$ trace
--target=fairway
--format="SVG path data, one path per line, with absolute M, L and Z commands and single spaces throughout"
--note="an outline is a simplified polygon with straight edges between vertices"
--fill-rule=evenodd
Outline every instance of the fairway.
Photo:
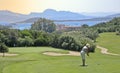
M 99 49 L 96 48 L 96 52 L 94 53 L 90 53 L 90 55 L 91 56 L 87 57 L 87 62 L 88 66 L 84 67 L 80 66 L 82 62 L 81 61 L 81 57 L 79 56 L 52 56 L 44 55 L 43 52 L 50 51 L 58 52 L 63 53 L 68 53 L 68 51 L 66 50 L 62 50 L 50 47 L 17 47 L 13 48 L 8 48 L 10 49 L 10 53 L 18 54 L 17 56 L 5 57 L 0 57 L 0 73 L 120 73 L 120 56 L 116 56 L 101 54 Z M 105 48 L 109 48 L 109 44 L 105 44 L 106 41 L 107 42 L 108 37 L 106 36 L 108 35 L 112 37 L 109 38 L 113 41 L 111 38 L 113 38 L 115 39 L 118 36 L 113 35 L 114 33 L 104 33 L 106 34 L 101 34 L 97 41 L 99 45 L 105 47 Z M 120 51 L 116 48 L 113 49 L 117 49 L 116 50 L 115 52 L 112 48 L 110 48 L 110 52 L 118 53 L 117 50 Z M 119 46 L 119 42 L 117 42 L 116 46 Z M 113 42 L 113 46 L 112 44 L 110 44 L 114 47 L 115 44 Z M 103 39 L 105 40 L 103 41 L 102 37 L 103 37 L 107 37 Z M 103 44 L 101 43 L 104 42 Z M 110 40 L 109 41 L 110 43 Z

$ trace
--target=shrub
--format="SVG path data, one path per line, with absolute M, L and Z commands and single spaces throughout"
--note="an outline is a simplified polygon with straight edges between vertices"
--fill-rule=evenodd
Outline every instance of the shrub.
M 117 29 L 116 31 L 116 35 L 120 35 L 120 29 Z
M 26 36 L 25 38 L 19 38 L 18 41 L 18 46 L 23 46 L 27 47 L 28 46 L 32 46 L 33 44 L 33 40 L 29 37 Z
M 3 53 L 4 52 L 8 52 L 9 51 L 7 46 L 5 44 L 1 43 L 0 46 L 0 52 Z
M 0 53 L 3 53 L 3 57 L 4 57 L 4 53 L 9 51 L 7 46 L 5 44 L 1 43 L 0 46 Z
M 83 35 L 81 34 L 83 33 L 77 32 L 67 32 L 65 33 L 64 33 L 58 37 L 55 37 L 55 38 L 52 43 L 53 45 L 51 46 L 55 47 L 60 48 L 67 50 L 69 50 L 80 51 L 83 47 L 84 46 L 88 43 L 91 45 L 90 48 L 90 52 L 94 52 L 95 50 L 95 42 L 94 44 L 93 40 L 89 39 L 91 38 L 86 37 Z

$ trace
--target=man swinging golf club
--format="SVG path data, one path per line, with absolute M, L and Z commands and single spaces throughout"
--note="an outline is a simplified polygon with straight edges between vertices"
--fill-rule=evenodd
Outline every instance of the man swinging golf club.
M 89 49 L 90 45 L 88 44 L 86 44 L 82 49 L 80 52 L 82 60 L 82 66 L 85 66 L 85 55 L 86 53 L 88 57 L 89 55 Z

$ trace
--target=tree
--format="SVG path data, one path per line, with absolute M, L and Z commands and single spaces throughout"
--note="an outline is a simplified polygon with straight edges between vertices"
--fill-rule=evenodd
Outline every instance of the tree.
M 51 46 L 56 48 L 60 45 L 58 43 L 59 41 L 59 35 L 55 34 L 53 34 L 52 37 L 52 39 L 50 43 Z
M 45 39 L 42 37 L 40 37 L 36 39 L 34 43 L 35 46 L 45 46 Z
M 100 23 L 93 26 L 91 27 L 98 31 L 98 33 L 109 32 L 115 32 L 117 28 L 118 30 L 120 27 L 120 17 L 116 18 L 115 18 L 108 22 Z
M 21 30 L 20 33 L 21 33 L 21 37 L 24 38 L 27 36 L 31 37 L 32 39 L 32 36 L 30 32 L 30 30 Z
M 28 36 L 24 37 L 26 38 L 19 38 L 18 40 L 18 44 L 19 46 L 23 46 L 27 47 L 28 46 L 32 46 L 33 44 L 33 39 L 32 39 Z
M 98 38 L 98 34 L 97 30 L 96 30 L 89 28 L 84 28 L 86 29 L 82 30 L 82 34 L 83 34 L 87 37 L 93 40 L 94 41 L 96 41 L 97 36 Z
M 80 51 L 85 44 L 89 43 L 91 45 L 90 48 L 90 52 L 94 52 L 95 50 L 95 46 L 96 48 L 95 44 L 92 39 L 91 39 L 87 37 L 83 34 L 82 35 L 81 31 L 70 31 L 72 32 L 67 32 L 62 34 L 58 39 L 58 46 L 59 44 L 58 48 L 68 49 L 69 50 Z
M 35 38 L 34 45 L 35 46 L 49 46 L 51 38 L 48 34 L 42 33 L 44 34 L 41 34 L 36 40 Z
M 0 25 L 0 30 L 9 29 L 12 27 L 10 26 Z
M 13 29 L 7 29 L 0 31 L 3 33 L 0 35 L 2 42 L 3 42 L 8 46 L 12 47 L 17 45 L 17 40 L 19 36 L 18 33 L 20 31 Z
M 83 28 L 88 28 L 89 26 L 90 25 L 84 24 L 80 26 Z
M 116 35 L 120 35 L 120 29 L 116 29 Z
M 56 30 L 56 26 L 53 21 L 43 18 L 40 18 L 40 19 L 32 24 L 31 29 L 32 30 L 40 30 L 51 33 L 52 32 Z
M 3 58 L 5 56 L 5 52 L 8 52 L 9 51 L 7 46 L 5 44 L 1 43 L 0 44 L 0 52 L 3 53 Z

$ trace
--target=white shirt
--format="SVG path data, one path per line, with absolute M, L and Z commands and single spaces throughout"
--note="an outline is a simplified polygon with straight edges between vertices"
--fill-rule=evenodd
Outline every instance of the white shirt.
M 84 46 L 81 51 L 82 52 L 88 53 L 87 52 L 88 49 L 87 46 Z

